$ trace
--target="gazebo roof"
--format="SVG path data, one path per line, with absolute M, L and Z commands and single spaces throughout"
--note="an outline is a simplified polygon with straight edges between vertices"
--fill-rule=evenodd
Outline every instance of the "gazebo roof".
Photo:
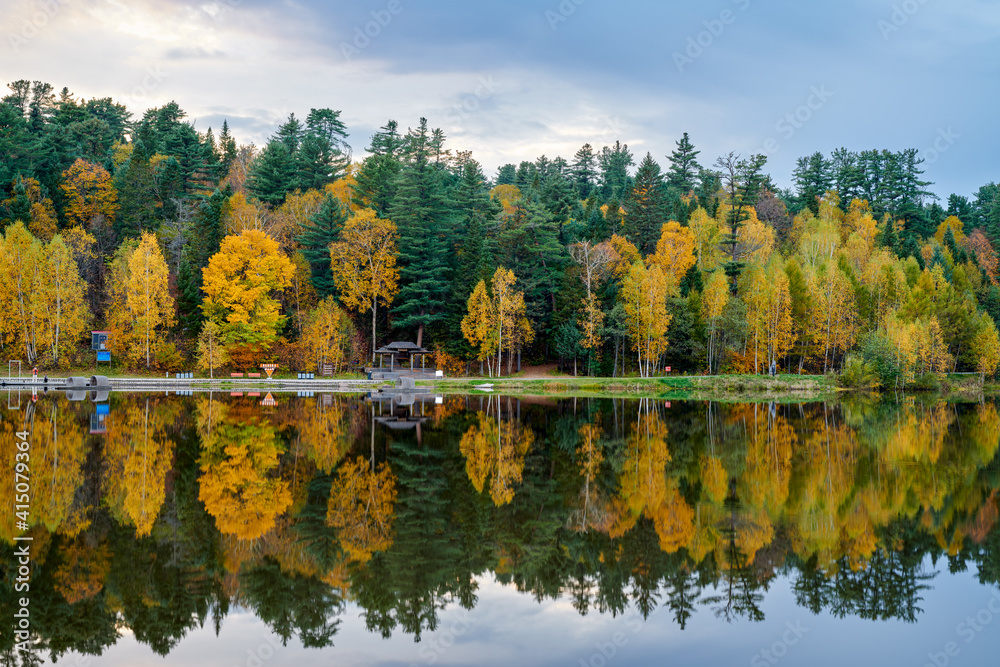
M 409 342 L 394 342 L 375 351 L 376 354 L 411 354 L 415 353 L 420 354 L 430 354 L 430 351 Z

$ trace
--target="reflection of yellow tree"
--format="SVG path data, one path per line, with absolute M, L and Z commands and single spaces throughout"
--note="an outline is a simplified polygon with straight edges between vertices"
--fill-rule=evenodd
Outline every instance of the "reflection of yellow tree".
M 106 499 L 115 516 L 136 526 L 136 535 L 140 537 L 149 535 L 165 498 L 165 481 L 172 464 L 174 444 L 166 435 L 166 428 L 174 423 L 179 413 L 177 402 L 164 402 L 148 398 L 118 408 L 110 420 L 105 448 L 106 471 L 105 478 Z
M 77 539 L 60 550 L 60 564 L 54 575 L 55 588 L 70 605 L 94 597 L 103 589 L 111 564 L 111 553 L 107 545 L 102 544 L 96 547 L 89 547 L 84 539 Z
M 596 424 L 584 424 L 579 430 L 580 442 L 576 450 L 576 456 L 579 473 L 584 482 L 580 495 L 581 508 L 571 514 L 570 524 L 573 529 L 584 531 L 591 529 L 607 530 L 609 520 L 613 520 L 613 513 L 607 511 L 607 504 L 599 493 L 595 483 L 605 456 L 600 441 L 604 430 Z
M 301 402 L 303 409 L 297 419 L 300 439 L 306 456 L 325 474 L 329 474 L 346 454 L 351 444 L 349 436 L 350 418 L 341 402 L 337 399 L 330 405 L 325 405 L 323 401 L 317 401 L 312 405 L 306 402 Z
M 525 456 L 534 440 L 534 432 L 528 427 L 514 420 L 502 421 L 498 410 L 497 417 L 478 412 L 477 421 L 463 436 L 459 448 L 466 459 L 466 471 L 477 492 L 482 492 L 488 478 L 491 498 L 497 507 L 510 502 L 514 496 L 514 487 L 521 483 Z
M 689 545 L 695 534 L 694 512 L 677 489 L 676 481 L 672 480 L 664 502 L 655 511 L 653 517 L 655 529 L 659 538 L 660 548 L 667 553 L 673 553 Z
M 32 428 L 31 472 L 33 476 L 32 487 L 32 513 L 53 532 L 60 529 L 70 516 L 76 490 L 83 481 L 82 466 L 86 457 L 86 442 L 87 434 L 81 422 L 80 416 L 65 400 L 53 399 L 46 405 L 40 405 L 36 412 Z
M 331 488 L 331 496 L 328 502 L 327 524 L 338 530 L 340 542 L 351 560 L 366 562 L 374 552 L 387 550 L 392 544 L 392 533 L 394 518 L 394 505 L 397 494 L 396 479 L 387 463 L 380 463 L 377 468 L 361 456 L 351 462 L 347 462 L 340 468 Z
M 666 443 L 667 427 L 656 413 L 646 411 L 641 413 L 634 429 L 628 440 L 625 460 L 619 480 L 619 495 L 617 504 L 620 516 L 610 531 L 611 537 L 619 537 L 632 529 L 644 511 L 651 517 L 667 497 L 665 466 L 671 459 Z
M 274 474 L 281 452 L 275 427 L 253 415 L 241 415 L 240 422 L 219 420 L 211 424 L 209 437 L 202 442 L 201 472 L 199 498 L 205 505 L 206 511 L 214 517 L 219 530 L 243 540 L 253 540 L 261 537 L 274 527 L 277 517 L 290 506 L 292 499 L 287 483 Z M 204 422 L 212 413 L 210 408 L 209 415 L 198 420 Z

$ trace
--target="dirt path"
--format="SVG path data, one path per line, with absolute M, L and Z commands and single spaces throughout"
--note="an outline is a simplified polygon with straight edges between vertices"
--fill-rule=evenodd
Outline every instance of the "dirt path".
M 515 374 L 515 377 L 525 379 L 545 379 L 555 377 L 568 377 L 563 373 L 557 373 L 557 363 L 537 366 L 522 366 L 522 372 Z

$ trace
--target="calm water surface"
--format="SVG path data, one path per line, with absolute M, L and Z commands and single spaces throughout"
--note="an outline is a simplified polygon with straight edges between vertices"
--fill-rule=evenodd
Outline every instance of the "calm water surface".
M 35 658 L 59 665 L 268 665 L 900 665 L 994 665 L 1000 648 L 1000 526 L 998 522 L 1000 415 L 994 402 L 955 403 L 920 397 L 855 398 L 843 403 L 729 405 L 656 401 L 518 399 L 511 397 L 420 397 L 410 405 L 346 395 L 203 395 L 113 394 L 107 404 L 11 395 L 0 418 L 2 593 L 2 664 L 26 664 L 10 630 L 22 596 L 28 595 Z M 30 529 L 21 531 L 15 514 L 17 433 L 30 433 Z M 31 549 L 30 592 L 17 593 L 17 548 Z

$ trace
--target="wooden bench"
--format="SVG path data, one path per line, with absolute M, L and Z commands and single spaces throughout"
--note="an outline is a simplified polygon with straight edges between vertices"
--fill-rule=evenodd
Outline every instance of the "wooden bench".
M 243 378 L 244 374 L 242 372 L 238 373 L 234 372 L 230 374 L 232 378 Z

